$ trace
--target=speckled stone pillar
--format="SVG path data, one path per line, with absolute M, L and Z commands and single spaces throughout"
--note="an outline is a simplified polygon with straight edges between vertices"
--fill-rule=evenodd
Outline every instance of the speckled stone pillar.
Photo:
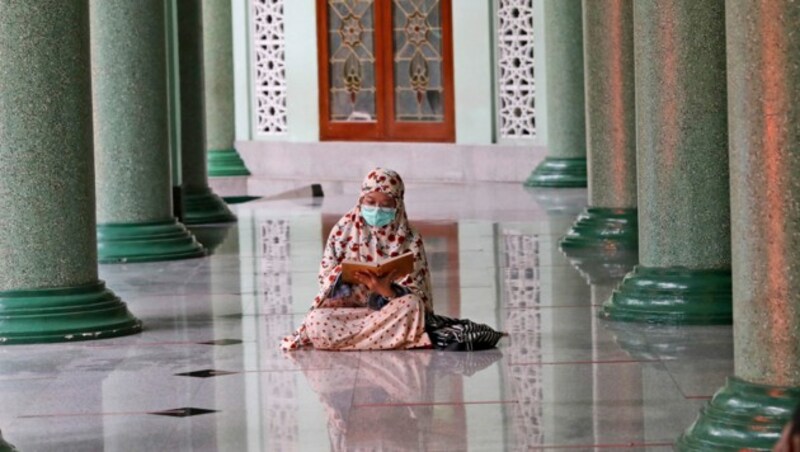
M 603 316 L 615 320 L 678 324 L 713 324 L 730 323 L 732 319 L 730 257 L 730 223 L 727 138 L 724 0 L 635 0 L 634 6 L 639 246 L 639 265 L 623 281 L 604 307 Z
M 527 186 L 548 187 L 585 187 L 587 183 L 586 162 L 583 43 L 581 0 L 543 0 L 546 19 L 544 26 L 547 75 L 548 156 L 532 173 L 526 182 Z
M 800 400 L 800 239 L 800 69 L 797 63 L 800 47 L 800 3 L 790 0 L 730 0 L 726 2 L 730 144 L 731 195 L 734 305 L 734 377 L 718 392 L 680 443 L 687 450 L 706 450 L 723 447 L 739 450 L 771 449 Z
M 18 452 L 18 449 L 16 448 L 11 444 L 4 440 L 2 436 L 2 432 L 0 432 L 0 452 Z
M 586 130 L 589 177 L 589 207 L 580 216 L 561 242 L 561 248 L 636 248 L 638 244 L 636 201 L 636 139 L 634 93 L 633 8 L 633 0 L 583 1 L 583 17 L 586 111 Z
M 187 258 L 203 256 L 205 252 L 189 231 L 172 216 L 172 192 L 169 145 L 165 9 L 163 0 L 90 0 L 92 84 L 94 115 L 94 141 L 96 177 L 98 254 L 100 262 L 136 262 Z
M 206 128 L 204 99 L 205 91 L 204 82 L 202 0 L 177 0 L 178 28 L 178 50 L 179 56 L 181 141 L 182 171 L 185 215 L 184 224 L 202 224 L 235 221 L 236 218 L 219 196 L 213 193 L 208 185 L 206 146 Z
M 0 144 L 0 303 L 0 344 L 49 342 L 90 339 L 136 333 L 142 326 L 128 311 L 125 304 L 98 279 L 95 216 L 88 2 L 79 0 L 50 0 L 37 3 L 36 8 L 27 2 L 0 2 Z
M 232 14 L 230 1 L 203 0 L 203 40 L 205 87 L 206 144 L 208 155 L 208 175 L 213 177 L 218 176 L 248 176 L 250 173 L 234 147 L 235 129 Z

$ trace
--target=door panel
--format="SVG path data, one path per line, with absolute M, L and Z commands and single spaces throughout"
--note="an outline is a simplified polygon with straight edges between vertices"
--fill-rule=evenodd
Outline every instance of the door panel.
M 450 0 L 318 0 L 318 18 L 321 137 L 325 140 L 454 141 L 454 123 L 451 21 Z

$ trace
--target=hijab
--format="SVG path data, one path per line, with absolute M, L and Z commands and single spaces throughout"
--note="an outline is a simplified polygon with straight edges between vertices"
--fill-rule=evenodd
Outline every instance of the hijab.
M 360 195 L 357 204 L 339 220 L 330 233 L 321 261 L 318 278 L 321 289 L 314 301 L 314 307 L 319 307 L 328 296 L 341 272 L 341 261 L 346 260 L 353 260 L 361 262 L 376 262 L 395 257 L 408 252 L 414 253 L 415 265 L 411 273 L 395 283 L 407 289 L 422 300 L 427 311 L 432 311 L 430 275 L 421 235 L 409 224 L 404 201 L 405 188 L 401 177 L 393 170 L 380 168 L 376 168 L 367 175 L 362 183 Z M 367 195 L 375 192 L 389 195 L 396 203 L 396 213 L 394 222 L 382 227 L 371 227 L 361 215 L 362 202 Z M 357 297 L 364 297 L 364 302 L 368 294 L 363 286 L 355 286 Z
M 415 262 L 412 272 L 394 283 L 403 287 L 422 301 L 427 312 L 433 312 L 432 306 L 430 274 L 421 236 L 408 222 L 404 201 L 405 188 L 402 179 L 394 170 L 376 168 L 367 175 L 362 184 L 359 198 L 355 206 L 342 217 L 332 229 L 323 252 L 318 277 L 320 288 L 311 309 L 324 307 L 324 302 L 330 296 L 341 273 L 341 262 L 345 260 L 353 260 L 361 262 L 374 262 L 398 256 L 407 252 L 413 253 Z M 366 195 L 377 192 L 387 194 L 396 201 L 396 214 L 393 222 L 383 227 L 371 227 L 361 215 L 361 206 Z M 293 334 L 283 339 L 281 346 L 283 350 L 292 350 L 311 343 L 305 336 L 305 325 L 301 325 Z M 353 297 L 358 304 L 365 306 L 369 295 L 367 288 L 361 285 L 354 285 L 352 289 Z

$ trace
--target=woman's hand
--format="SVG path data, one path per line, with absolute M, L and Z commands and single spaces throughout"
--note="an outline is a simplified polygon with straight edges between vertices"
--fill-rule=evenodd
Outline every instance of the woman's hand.
M 378 294 L 388 299 L 394 297 L 395 294 L 391 286 L 391 284 L 394 279 L 397 272 L 393 271 L 383 277 L 379 277 L 369 272 L 357 272 L 355 275 L 356 280 L 361 284 L 365 285 L 370 291 Z

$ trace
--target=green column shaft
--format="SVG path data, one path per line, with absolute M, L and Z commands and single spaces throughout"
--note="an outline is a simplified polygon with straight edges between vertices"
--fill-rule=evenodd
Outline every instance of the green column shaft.
M 208 176 L 248 176 L 250 173 L 234 147 L 236 132 L 236 122 L 233 87 L 233 20 L 231 12 L 231 1 L 203 0 L 203 66 L 205 75 L 206 125 L 206 147 L 208 151 Z
M 586 124 L 584 112 L 583 75 L 583 29 L 581 13 L 581 0 L 544 0 L 545 61 L 547 68 L 547 158 L 535 168 L 525 184 L 530 186 L 547 187 L 586 187 Z
M 203 45 L 205 84 L 206 141 L 208 149 L 219 150 L 232 148 L 235 136 L 234 97 L 233 80 L 233 58 L 231 1 L 202 0 L 203 26 Z
M 723 445 L 738 450 L 770 450 L 800 400 L 800 234 L 800 85 L 800 68 L 796 62 L 800 51 L 800 4 L 789 0 L 764 1 L 750 0 L 729 0 L 726 4 L 730 145 L 734 314 L 734 376 L 717 393 L 679 443 L 686 450 L 707 450 Z
M 185 224 L 195 224 L 235 221 L 235 217 L 220 198 L 208 188 L 206 138 L 203 32 L 202 0 L 177 0 L 178 46 L 180 86 L 180 119 L 182 180 L 183 184 L 185 205 Z
M 92 140 L 91 83 L 90 78 L 88 10 L 85 2 L 52 0 L 35 9 L 25 2 L 0 2 L 0 136 L 0 268 L 0 291 L 28 288 L 46 288 L 85 284 L 97 281 Z
M 230 1 L 203 0 L 203 41 L 205 88 L 206 145 L 208 152 L 208 172 L 210 176 L 237 176 L 250 174 L 234 148 L 235 128 L 232 13 Z
M 533 186 L 576 187 L 586 186 L 586 161 L 583 42 L 581 0 L 543 0 L 545 19 L 545 58 L 547 70 L 547 117 L 548 157 L 533 172 L 526 184 Z
M 208 184 L 205 153 L 206 127 L 205 116 L 203 59 L 202 22 L 202 0 L 178 0 L 178 41 L 179 63 L 181 122 L 182 169 L 183 183 L 186 190 L 207 188 Z
M 553 101 L 547 104 L 548 126 L 548 152 L 550 157 L 567 158 L 586 158 L 585 128 L 584 75 L 582 18 L 581 0 L 545 0 L 545 12 L 546 16 L 545 29 L 546 63 L 548 70 L 548 95 Z
M 182 177 L 180 123 L 180 87 L 179 64 L 177 37 L 177 5 L 176 0 L 165 0 L 167 52 L 168 105 L 169 116 L 170 148 L 173 187 L 182 187 Z
M 79 0 L 44 0 L 33 6 L 27 2 L 0 2 L 0 144 L 0 305 L 0 344 L 80 340 L 134 333 L 142 326 L 127 310 L 124 304 L 98 280 L 95 229 L 95 202 L 88 2 Z
M 170 161 L 168 152 L 169 138 L 167 107 L 166 51 L 163 1 L 159 0 L 90 0 L 93 105 L 95 118 L 94 133 L 98 223 L 128 223 L 161 221 L 172 218 L 171 181 Z
M 700 2 L 692 0 L 644 0 L 634 2 L 636 51 L 636 108 L 637 112 L 640 246 L 640 263 L 650 267 L 683 266 L 696 269 L 727 269 L 730 265 L 730 226 L 726 110 L 724 0 L 712 0 Z
M 579 218 L 562 242 L 562 247 L 585 248 L 623 245 L 630 248 L 637 246 L 636 177 L 636 144 L 634 82 L 633 0 L 592 1 L 583 0 L 583 27 L 586 111 L 586 138 L 588 169 L 589 207 Z
M 728 2 L 729 90 L 730 155 L 731 185 L 735 339 L 735 370 L 737 375 L 749 381 L 780 386 L 800 386 L 800 283 L 800 143 L 800 67 L 796 64 L 800 50 L 800 7 L 788 1 L 760 2 L 746 1 Z
M 633 19 L 633 0 L 614 0 L 603 2 L 583 0 L 586 115 L 586 139 L 589 174 L 589 203 L 591 207 L 612 208 L 636 208 L 636 143 L 634 85 Z
M 637 0 L 633 2 L 635 55 L 637 147 L 639 260 L 641 265 L 629 275 L 612 297 L 611 317 L 623 320 L 675 323 L 726 323 L 731 321 L 730 252 L 730 220 L 727 146 L 725 28 L 724 0 Z
M 140 261 L 159 260 L 203 256 L 203 251 L 188 231 L 173 218 L 171 177 L 165 13 L 163 0 L 90 0 L 90 6 L 93 104 L 95 121 L 94 132 L 99 257 L 101 262 Z

